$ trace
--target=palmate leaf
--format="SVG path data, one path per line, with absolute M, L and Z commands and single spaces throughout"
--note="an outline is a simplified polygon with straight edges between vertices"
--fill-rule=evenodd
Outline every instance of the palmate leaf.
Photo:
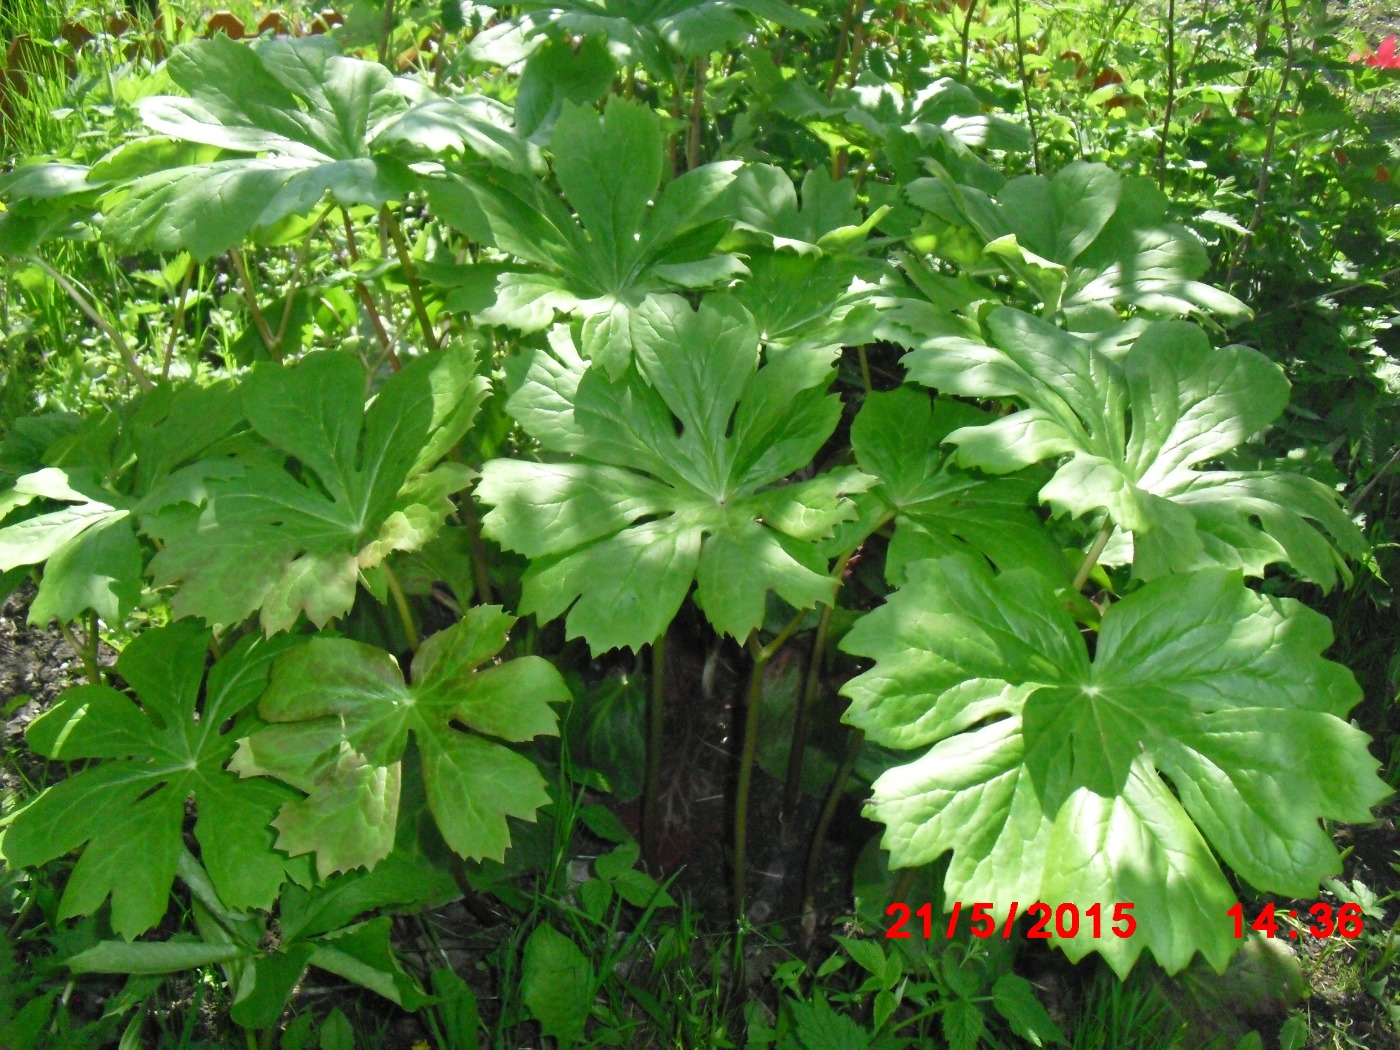
M 1014 397 L 1029 406 L 987 425 L 957 429 L 945 439 L 958 447 L 954 462 L 1001 474 L 1050 458 L 1068 455 L 1039 495 L 1059 514 L 1090 515 L 1106 511 L 1114 523 L 1132 534 L 1132 548 L 1121 545 L 1105 554 L 1108 562 L 1130 560 L 1140 578 L 1222 565 L 1260 576 L 1269 564 L 1283 562 L 1326 589 L 1346 570 L 1341 554 L 1359 558 L 1367 549 L 1360 534 L 1326 485 L 1284 472 L 1199 470 L 1200 465 L 1226 454 L 1276 419 L 1287 403 L 1288 384 L 1281 369 L 1258 352 L 1239 345 L 1214 350 L 1198 327 L 1175 320 L 1148 325 L 1118 360 L 1097 348 L 1093 339 L 1072 335 L 1025 313 L 1001 307 L 987 316 L 990 345 L 959 337 L 936 338 L 904 358 L 912 379 L 947 392 L 978 397 Z
M 307 797 L 285 804 L 277 817 L 278 847 L 295 856 L 314 851 L 320 876 L 377 863 L 392 850 L 398 819 L 402 758 L 411 734 L 420 758 L 429 807 L 448 846 L 467 859 L 502 859 L 511 839 L 506 817 L 533 820 L 536 809 L 548 802 L 544 779 L 530 760 L 496 741 L 522 742 L 542 734 L 557 735 L 557 714 L 548 706 L 571 698 L 559 671 L 542 658 L 530 656 L 485 667 L 503 647 L 514 619 L 493 606 L 472 608 L 461 622 L 426 639 L 412 662 L 412 684 L 407 684 L 392 654 L 351 640 L 319 637 L 277 662 L 258 709 L 264 719 L 278 724 L 242 740 L 230 768 L 245 776 L 273 776 L 294 786 Z
M 1389 790 L 1377 776 L 1365 735 L 1344 720 L 1361 695 L 1348 670 L 1319 656 L 1332 643 L 1329 624 L 1295 600 L 1264 597 L 1243 587 L 1239 573 L 1219 569 L 1161 578 L 1113 606 L 1104 616 L 1092 660 L 1078 629 L 1044 577 L 1025 569 L 995 575 L 980 559 L 957 556 L 909 565 L 906 586 L 852 629 L 841 647 L 876 664 L 841 690 L 852 702 L 845 719 L 884 747 L 929 750 L 878 778 L 868 812 L 887 826 L 883 842 L 897 868 L 923 865 L 952 850 L 945 899 L 992 902 L 1004 918 L 1012 901 L 1089 905 L 1132 901 L 1138 930 L 1129 938 L 1096 937 L 1087 929 L 1060 944 L 1072 959 L 1098 950 L 1121 977 L 1146 948 L 1169 973 L 1183 968 L 1198 949 L 1219 970 L 1237 946 L 1225 912 L 1237 897 L 1214 857 L 1260 890 L 1301 898 L 1316 894 L 1320 879 L 1340 869 L 1340 858 L 1319 819 L 1364 821 Z
M 568 204 L 537 180 L 496 167 L 464 170 L 428 184 L 433 212 L 474 239 L 524 260 L 532 269 L 504 272 L 498 279 L 495 304 L 475 315 L 480 323 L 506 325 L 528 333 L 549 327 L 557 311 L 584 318 L 582 348 L 585 356 L 601 362 L 615 379 L 627 366 L 633 352 L 630 317 L 650 296 L 679 288 L 707 288 L 746 272 L 736 255 L 714 253 L 728 224 L 717 220 L 738 166 L 732 162 L 704 165 L 661 186 L 663 138 L 659 120 L 647 107 L 613 96 L 600 119 L 593 109 L 565 102 L 553 132 L 554 172 Z
M 120 624 L 141 596 L 144 556 L 137 535 L 139 523 L 171 505 L 198 498 L 208 478 L 223 469 L 219 463 L 201 457 L 230 435 L 240 421 L 237 398 L 231 384 L 160 386 L 132 402 L 87 420 L 79 431 L 41 450 L 51 465 L 19 476 L 10 490 L 0 494 L 0 521 L 23 509 L 27 516 L 0 529 L 0 572 L 22 565 L 43 565 L 43 576 L 28 615 L 31 622 L 71 621 L 91 609 L 110 624 Z M 44 503 L 67 504 L 55 510 L 42 510 Z
M 586 638 L 595 653 L 619 646 L 639 647 L 658 638 L 696 581 L 698 602 L 716 629 L 743 640 L 761 621 L 768 589 L 800 609 L 832 599 L 836 585 L 814 543 L 856 512 L 846 495 L 868 488 L 875 480 L 848 468 L 790 485 L 774 484 L 807 465 L 837 424 L 841 402 L 824 391 L 833 374 L 831 352 L 779 354 L 759 369 L 759 340 L 746 313 L 729 299 L 709 298 L 696 313 L 677 297 L 652 299 L 631 318 L 637 368 L 615 384 L 580 358 L 563 327 L 553 330 L 553 354 L 536 351 L 508 405 L 513 416 L 549 452 L 574 458 L 560 462 L 492 461 L 486 464 L 476 495 L 492 508 L 482 521 L 486 534 L 533 560 L 524 580 L 522 610 L 550 620 L 568 610 L 568 636 Z
M 1199 281 L 1209 267 L 1205 249 L 1187 228 L 1166 221 L 1167 199 L 1147 178 L 1123 178 L 1103 164 L 1074 162 L 1051 178 L 1035 175 L 1012 179 L 1000 189 L 995 200 L 984 191 L 959 184 L 940 166 L 934 176 L 912 182 L 905 189 L 909 199 L 951 228 L 971 231 L 977 242 L 971 254 L 955 252 L 954 257 L 975 272 L 1004 272 L 1025 284 L 1046 313 L 1061 313 L 1072 330 L 1096 330 L 1116 322 L 1118 309 L 1131 308 L 1166 316 L 1207 313 L 1238 320 L 1250 312 L 1238 299 Z
M 167 251 L 184 249 L 203 261 L 241 243 L 253 231 L 267 229 L 290 215 L 307 215 L 328 192 L 340 205 L 380 205 L 403 196 L 416 182 L 404 162 L 370 148 L 374 133 L 407 108 L 408 102 L 389 71 L 380 64 L 340 56 L 329 38 L 263 38 L 248 46 L 219 35 L 179 46 L 165 65 L 171 79 L 191 97 L 154 96 L 138 103 L 144 123 L 160 136 L 219 148 L 226 154 L 212 161 L 163 168 L 119 187 L 107 200 L 106 233 L 128 247 Z
M 172 603 L 177 616 L 196 615 L 213 624 L 236 624 L 261 609 L 261 624 L 268 634 L 291 628 L 302 612 L 318 627 L 351 609 L 360 570 L 375 566 L 392 550 L 415 550 L 431 539 L 452 507 L 447 495 L 466 487 L 473 474 L 452 462 L 434 467 L 464 433 L 486 393 L 486 380 L 476 375 L 472 352 L 456 346 L 411 362 L 385 383 L 367 410 L 364 406 L 364 368 L 356 357 L 331 351 L 310 355 L 292 368 L 270 365 L 256 368 L 242 386 L 244 413 L 271 450 L 236 458 L 237 476 L 211 483 L 200 515 L 174 524 L 164 533 L 165 546 L 150 563 L 157 585 L 177 584 Z M 299 473 L 288 469 L 287 456 L 298 461 Z
M 243 713 L 264 689 L 272 660 L 292 642 L 244 639 L 204 676 L 210 632 L 188 621 L 141 633 L 122 653 L 115 668 L 140 700 L 139 704 L 107 685 L 84 685 L 69 690 L 28 728 L 25 738 L 38 754 L 67 761 L 99 760 L 45 791 L 15 815 L 2 840 L 5 861 L 18 866 L 38 866 L 87 844 L 65 887 L 59 917 L 91 914 L 111 895 L 113 929 L 128 940 L 158 924 L 165 913 L 182 843 L 187 799 L 194 797 L 198 816 L 193 830 L 207 869 L 223 901 L 233 908 L 270 908 L 283 881 L 285 859 L 273 851 L 270 824 L 279 807 L 295 794 L 272 782 L 245 782 L 224 770 L 238 736 L 226 723 L 244 727 Z
M 528 0 L 513 7 L 520 13 L 474 36 L 466 54 L 475 61 L 507 66 L 520 61 L 551 37 L 603 37 L 618 60 L 626 64 L 641 63 L 664 75 L 671 73 L 669 52 L 686 59 L 702 58 L 745 40 L 754 30 L 755 19 L 764 19 L 808 36 L 822 32 L 823 22 L 783 0 Z
M 868 525 L 889 514 L 896 526 L 886 560 L 886 577 L 894 584 L 901 582 L 907 563 L 959 552 L 979 552 L 1001 569 L 1036 568 L 1049 579 L 1067 577 L 1069 568 L 1064 556 L 1030 508 L 1043 478 L 1030 473 L 990 478 L 953 466 L 939 446 L 951 431 L 987 422 L 991 417 L 976 408 L 944 398 L 933 404 L 927 395 L 907 386 L 894 391 L 869 393 L 851 428 L 851 442 L 860 470 L 880 480 L 878 486 L 855 498 L 863 513 L 859 522 L 843 525 L 840 532 Z M 844 549 L 855 545 L 843 536 L 840 542 Z

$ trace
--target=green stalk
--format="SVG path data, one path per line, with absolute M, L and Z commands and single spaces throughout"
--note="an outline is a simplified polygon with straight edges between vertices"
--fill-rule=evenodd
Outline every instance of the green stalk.
M 1072 591 L 1079 592 L 1084 586 L 1097 563 L 1114 531 L 1115 527 L 1111 519 L 1106 519 L 1101 529 L 1086 552 L 1076 573 L 1071 587 Z
M 84 665 L 85 672 L 91 684 L 100 685 L 103 681 L 100 667 L 97 662 L 95 655 L 95 646 L 91 651 L 87 645 L 80 646 L 70 627 L 61 619 L 57 621 L 59 631 L 65 642 Z
M 649 694 L 646 762 L 642 803 L 641 836 L 644 864 L 653 875 L 660 873 L 661 842 L 659 824 L 659 807 L 661 760 L 664 741 L 665 673 L 666 630 L 651 645 L 651 678 Z
M 395 574 L 386 560 L 382 566 L 391 596 L 395 605 L 411 649 L 416 651 L 420 643 L 419 636 L 413 620 L 406 596 Z
M 1013 0 L 1015 50 L 1018 75 L 1022 88 L 1025 107 L 1031 139 L 1033 165 L 1036 174 L 1041 174 L 1042 168 L 1039 149 L 1037 128 L 1031 98 L 1030 81 L 1026 70 L 1024 58 L 1024 44 L 1022 36 L 1021 0 Z
M 1232 291 L 1238 269 L 1242 262 L 1255 230 L 1262 218 L 1267 198 L 1273 154 L 1275 149 L 1277 126 L 1288 81 L 1294 70 L 1294 47 L 1291 21 L 1286 0 L 1279 0 L 1281 18 L 1285 33 L 1286 61 L 1270 116 L 1264 150 L 1261 159 L 1260 172 L 1255 191 L 1256 206 L 1245 233 L 1241 236 L 1231 257 L 1225 281 L 1225 291 Z
M 1167 145 L 1170 133 L 1171 120 L 1175 101 L 1176 86 L 1175 37 L 1175 0 L 1167 0 L 1166 27 L 1167 89 L 1161 139 L 1159 143 L 1158 163 L 1159 171 L 1158 176 L 1159 190 L 1165 190 L 1166 164 Z
M 701 136 L 704 113 L 704 93 L 708 63 L 705 58 L 695 60 L 695 80 L 687 139 L 687 170 L 692 170 L 699 166 Z
M 402 365 L 393 347 L 393 342 L 387 330 L 378 307 L 366 285 L 357 276 L 353 283 L 357 297 L 369 316 L 374 329 L 392 369 L 397 372 L 401 369 Z M 357 241 L 348 211 L 342 209 L 343 226 L 347 239 L 346 248 L 351 265 L 358 264 L 360 257 Z
M 800 610 L 767 646 L 759 646 L 756 628 L 746 645 L 753 654 L 754 661 L 745 700 L 745 717 L 735 803 L 733 835 L 734 852 L 733 863 L 733 899 L 736 922 L 742 922 L 745 914 L 747 834 L 747 821 L 754 763 L 756 755 L 759 703 L 762 695 L 763 677 L 766 665 L 795 632 L 804 614 Z
M 960 35 L 961 39 L 961 66 L 962 82 L 967 82 L 970 47 L 970 27 L 978 7 L 978 0 L 968 0 L 968 5 L 965 19 L 964 19 Z
M 74 283 L 36 254 L 25 256 L 27 261 L 43 271 L 113 343 L 130 375 L 143 390 L 152 390 L 156 385 L 139 365 L 128 343 L 115 326 L 100 314 L 88 298 L 82 294 Z
M 825 802 L 812 836 L 803 875 L 802 892 L 804 928 L 813 924 L 815 912 L 815 898 L 817 874 L 822 848 L 865 738 L 864 730 L 853 728 L 849 737 L 845 756 L 833 779 Z
M 178 335 L 182 327 L 187 306 L 187 298 L 189 287 L 198 268 L 198 262 L 192 257 L 182 278 L 177 297 L 176 309 L 169 333 L 163 358 L 160 378 L 163 381 L 168 379 Z
M 441 345 L 428 314 L 421 290 L 421 282 L 412 258 L 412 254 L 400 224 L 386 204 L 381 212 L 403 271 L 417 322 L 430 349 L 439 349 Z
M 250 272 L 243 254 L 237 246 L 228 251 L 239 277 L 246 305 L 249 309 L 256 329 L 270 357 L 279 364 L 282 360 L 281 347 L 258 303 L 257 296 Z

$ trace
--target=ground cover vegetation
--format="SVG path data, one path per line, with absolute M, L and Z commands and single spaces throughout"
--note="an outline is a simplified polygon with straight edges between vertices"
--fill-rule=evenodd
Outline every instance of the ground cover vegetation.
M 1400 1033 L 1395 917 L 1400 888 L 1396 462 L 1400 457 L 1400 79 L 1391 14 L 1306 0 L 970 0 L 537 0 L 509 5 L 366 0 L 334 10 L 25 4 L 4 7 L 0 198 L 0 557 L 4 755 L 0 768 L 0 1044 L 17 1049 L 97 1046 L 402 1047 L 1378 1047 Z

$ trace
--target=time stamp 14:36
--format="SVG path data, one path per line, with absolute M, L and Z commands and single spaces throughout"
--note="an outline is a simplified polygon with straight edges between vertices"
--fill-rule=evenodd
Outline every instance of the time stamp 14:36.
M 1364 931 L 1361 905 L 1348 902 L 1337 908 L 1320 901 L 1301 913 L 1293 908 L 1283 912 L 1272 903 L 1266 903 L 1252 921 L 1247 922 L 1243 904 L 1237 903 L 1225 913 L 1233 922 L 1235 938 L 1243 938 L 1248 928 L 1269 937 L 1297 938 L 1301 936 L 1357 938 Z M 1095 903 L 1082 910 L 1074 903 L 1050 904 L 1036 901 L 1019 913 L 1033 920 L 1024 935 L 1029 939 L 1049 939 L 1053 935 L 1068 939 L 1084 933 L 1096 939 L 1107 936 L 1130 938 L 1138 929 L 1131 901 L 1110 905 Z M 931 902 L 914 909 L 901 901 L 890 904 L 885 914 L 893 919 L 885 934 L 887 939 L 908 939 L 921 934 L 926 940 L 934 936 L 934 916 Z M 1004 921 L 997 919 L 990 901 L 968 904 L 969 930 L 974 937 L 985 939 L 996 936 L 1010 939 L 1020 910 L 1018 902 L 1011 902 Z M 964 908 L 963 902 L 955 902 L 946 923 L 945 937 L 953 938 Z M 1302 929 L 1287 923 L 1280 926 L 1279 915 L 1302 922 Z

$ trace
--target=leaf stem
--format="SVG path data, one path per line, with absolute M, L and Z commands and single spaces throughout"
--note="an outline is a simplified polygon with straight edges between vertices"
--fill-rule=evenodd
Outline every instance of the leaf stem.
M 1075 574 L 1071 587 L 1074 592 L 1079 592 L 1084 586 L 1097 563 L 1114 531 L 1115 526 L 1111 519 L 1106 519 L 1103 525 L 1086 552 Z
M 695 79 L 687 140 L 687 170 L 692 170 L 699 166 L 701 136 L 704 113 L 704 95 L 708 61 L 704 58 L 698 58 L 695 65 Z
M 402 366 L 393 346 L 393 342 L 383 321 L 382 316 L 367 286 L 356 276 L 353 281 L 357 297 L 368 315 L 393 370 L 398 372 Z M 352 223 L 348 211 L 342 208 L 343 227 L 347 238 L 347 253 L 352 265 L 358 265 L 361 258 Z
M 380 210 L 402 268 L 417 321 L 428 347 L 435 350 L 441 345 L 428 314 L 421 290 L 421 282 L 401 225 L 386 204 Z
M 648 870 L 655 875 L 660 873 L 661 844 L 659 826 L 659 805 L 661 760 L 664 743 L 665 660 L 667 630 L 662 633 L 651 645 L 651 675 L 648 710 L 646 761 L 642 802 L 641 839 L 644 862 Z
M 1022 33 L 1021 0 L 1013 0 L 1014 18 L 1015 54 L 1019 80 L 1021 84 L 1031 140 L 1033 166 L 1036 174 L 1042 173 L 1036 122 L 1031 100 L 1030 81 L 1026 70 L 1024 58 L 1025 51 Z
M 192 257 L 181 282 L 177 296 L 176 309 L 168 336 L 162 363 L 160 378 L 163 381 L 168 380 L 178 335 L 182 327 L 187 306 L 187 299 L 189 287 L 198 268 L 198 262 Z
M 281 363 L 282 357 L 280 345 L 259 305 L 249 269 L 241 249 L 233 246 L 229 251 L 229 255 L 239 276 L 245 302 L 249 309 L 256 329 L 270 357 L 277 363 Z
M 790 828 L 800 790 L 801 777 L 810 729 L 810 714 L 820 683 L 820 669 L 835 603 L 835 596 L 830 604 L 823 605 L 803 679 L 803 685 L 796 710 L 780 812 L 780 819 L 785 840 L 791 836 Z M 857 547 L 841 555 L 831 573 L 838 583 L 838 592 L 846 568 Z
M 406 596 L 396 575 L 386 560 L 382 565 L 388 587 L 407 637 L 410 648 L 416 652 L 420 643 L 419 636 L 413 620 Z
M 1159 190 L 1165 190 L 1167 149 L 1176 91 L 1175 12 L 1175 0 L 1167 0 L 1166 27 L 1167 91 L 1161 138 L 1159 143 L 1158 164 L 1159 169 L 1158 178 Z
M 963 83 L 967 82 L 970 48 L 970 28 L 979 4 L 977 0 L 968 0 L 966 14 L 960 33 L 961 43 L 961 74 Z
M 300 288 L 303 274 L 306 268 L 310 253 L 311 244 L 327 218 L 337 205 L 332 201 L 322 211 L 306 234 L 299 250 L 289 289 L 285 297 L 282 313 L 275 338 L 280 349 L 283 344 L 290 322 L 296 295 Z
M 832 780 L 823 808 L 813 832 L 804 868 L 802 884 L 803 917 L 802 922 L 804 930 L 815 930 L 815 898 L 818 870 L 823 845 L 865 739 L 865 731 L 853 727 L 847 741 L 847 748 L 841 764 Z
M 733 866 L 733 902 L 736 922 L 742 922 L 745 914 L 747 834 L 749 802 L 757 743 L 758 723 L 764 672 L 767 664 L 797 630 L 806 613 L 800 609 L 794 616 L 767 645 L 759 645 L 757 627 L 750 636 L 746 646 L 753 655 L 753 665 L 746 694 L 744 726 L 735 800 L 733 838 L 734 849 Z
M 1286 61 L 1270 116 L 1264 150 L 1261 159 L 1260 173 L 1256 186 L 1256 206 L 1245 232 L 1240 238 L 1232 254 L 1225 281 L 1226 292 L 1232 291 L 1237 273 L 1257 227 L 1263 216 L 1269 184 L 1272 159 L 1276 143 L 1277 126 L 1288 81 L 1294 69 L 1294 48 L 1291 21 L 1286 0 L 1279 0 L 1281 19 L 1285 33 Z
M 90 300 L 65 276 L 36 254 L 26 256 L 26 259 L 41 270 L 62 289 L 84 314 L 106 334 L 116 348 L 131 376 L 143 390 L 152 390 L 156 385 L 139 365 L 130 346 L 115 326 L 99 313 Z
M 96 659 L 94 645 L 91 649 L 86 645 L 80 645 L 69 625 L 60 618 L 57 622 L 59 631 L 65 642 L 82 663 L 90 684 L 99 685 L 103 683 L 103 679 L 100 667 Z
M 825 87 L 826 98 L 830 100 L 840 79 L 849 49 L 849 40 L 852 27 L 863 14 L 866 0 L 849 0 L 838 38 L 836 54 L 833 59 L 833 66 Z

